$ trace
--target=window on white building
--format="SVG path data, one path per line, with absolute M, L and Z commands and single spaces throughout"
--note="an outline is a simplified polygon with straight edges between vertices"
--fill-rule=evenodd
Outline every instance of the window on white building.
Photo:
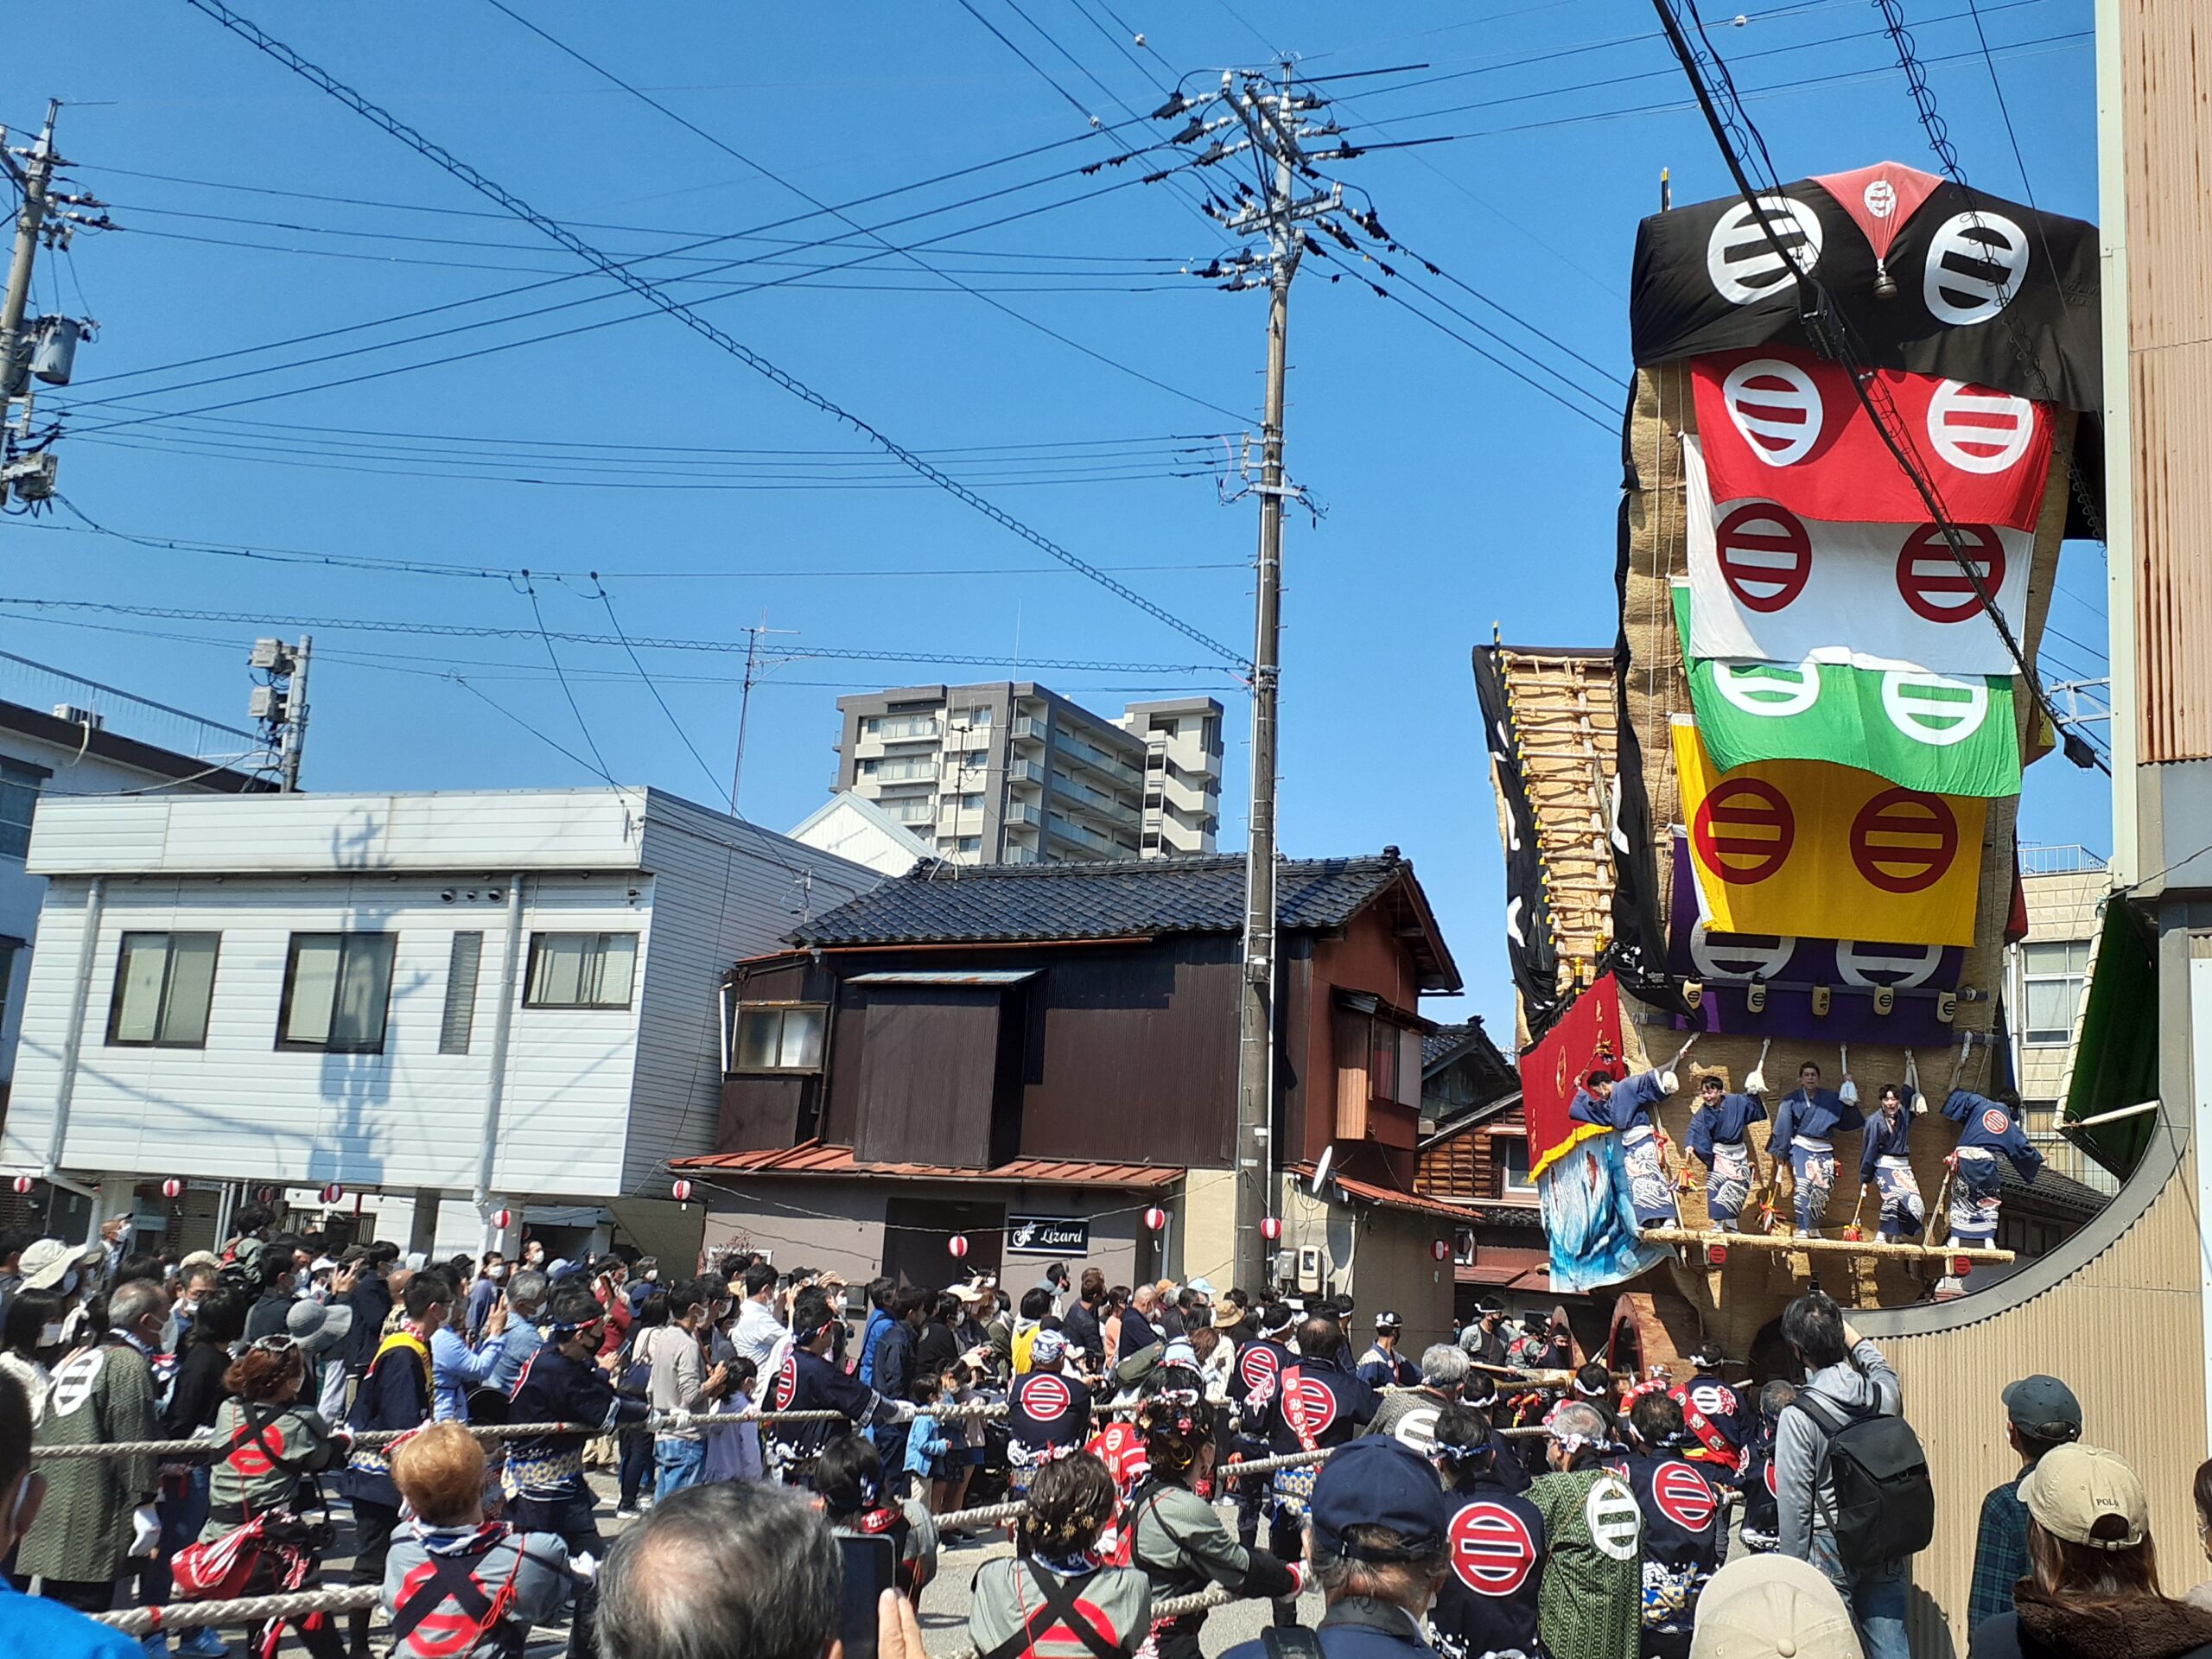
M 46 772 L 41 769 L 0 759 L 0 856 L 25 859 L 39 792 Z
M 634 932 L 548 933 L 532 935 L 524 1003 L 528 1007 L 566 1008 L 624 1008 L 631 1004 L 638 936 Z
M 742 1005 L 739 1011 L 731 1071 L 820 1071 L 827 1010 L 823 1005 Z
M 278 1027 L 277 1046 L 344 1052 L 383 1052 L 397 935 L 374 932 L 296 933 L 291 936 Z
M 2080 1001 L 2085 985 L 2091 947 L 2088 941 L 2038 942 L 2031 940 L 2021 947 L 2024 998 L 2024 1043 L 2034 1046 L 2063 1046 L 2071 1040 Z
M 213 932 L 130 932 L 122 935 L 106 1039 L 111 1046 L 205 1047 L 219 935 Z
M 473 1023 L 480 976 L 483 933 L 480 931 L 460 931 L 453 935 L 438 1052 L 442 1054 L 467 1054 L 473 1038 Z

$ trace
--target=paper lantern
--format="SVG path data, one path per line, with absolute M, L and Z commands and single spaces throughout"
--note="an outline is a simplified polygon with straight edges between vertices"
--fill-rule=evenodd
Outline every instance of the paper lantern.
M 947 1241 L 948 1254 L 956 1259 L 963 1258 L 969 1252 L 969 1242 L 963 1235 L 954 1234 Z
M 161 1189 L 162 1196 L 166 1198 L 174 1199 L 180 1198 L 184 1189 L 184 1182 L 177 1178 L 168 1178 L 162 1182 Z
M 671 1190 L 673 1197 L 680 1203 L 688 1203 L 693 1194 L 694 1185 L 689 1179 L 678 1179 L 672 1185 Z
M 264 1186 L 257 1190 L 257 1198 L 259 1202 L 265 1204 L 272 1204 L 277 1201 L 280 1195 L 279 1189 L 274 1186 Z
M 18 1195 L 28 1195 L 34 1190 L 35 1183 L 34 1178 L 28 1175 L 19 1175 L 13 1179 L 13 1189 Z
M 1281 1218 L 1270 1216 L 1264 1218 L 1258 1224 L 1262 1238 L 1270 1243 L 1277 1242 L 1282 1235 L 1282 1223 Z
M 334 1181 L 326 1185 L 320 1192 L 320 1201 L 326 1205 L 334 1205 L 341 1199 L 345 1191 L 340 1183 Z
M 1155 1232 L 1162 1230 L 1166 1224 L 1166 1217 L 1165 1211 L 1156 1205 L 1145 1210 L 1142 1218 L 1144 1224 L 1149 1230 Z
M 1439 1263 L 1444 1262 L 1450 1258 L 1452 1251 L 1450 1243 L 1446 1240 L 1440 1238 L 1433 1241 L 1431 1250 L 1433 1259 Z
M 511 1211 L 504 1208 L 494 1211 L 491 1218 L 492 1224 L 495 1230 L 503 1233 L 508 1230 L 512 1225 L 512 1217 Z

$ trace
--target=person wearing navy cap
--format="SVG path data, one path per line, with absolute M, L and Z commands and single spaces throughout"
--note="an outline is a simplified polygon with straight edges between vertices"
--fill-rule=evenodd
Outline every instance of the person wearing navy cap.
M 1317 1630 L 1278 1629 L 1229 1649 L 1225 1659 L 1413 1659 L 1434 1655 L 1421 1626 L 1448 1572 L 1448 1506 L 1433 1466 L 1393 1439 L 1366 1436 L 1341 1446 L 1323 1466 L 1312 1494 L 1309 1563 L 1324 1592 L 1326 1610 Z

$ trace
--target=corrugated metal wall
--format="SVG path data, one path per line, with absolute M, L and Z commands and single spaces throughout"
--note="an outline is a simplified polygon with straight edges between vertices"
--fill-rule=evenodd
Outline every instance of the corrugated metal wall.
M 2135 531 L 2139 558 L 2136 613 L 2140 696 L 2136 717 L 2143 762 L 2212 759 L 2212 661 L 2193 626 L 2212 610 L 2212 560 L 2205 556 L 2204 526 L 2212 520 L 2212 456 L 2205 435 L 2212 428 L 2212 260 L 2207 257 L 2207 200 L 2212 194 L 2212 125 L 2202 114 L 2212 98 L 2212 12 L 2188 0 L 2137 0 L 2122 7 L 2121 48 L 2126 111 L 2129 375 L 2133 404 Z
M 2012 1379 L 2039 1371 L 2063 1377 L 2083 1402 L 2086 1440 L 2117 1450 L 2143 1476 L 2149 1489 L 2165 1589 L 2175 1596 L 2211 1574 L 2196 1548 L 2190 1480 L 2204 1454 L 2203 1320 L 2197 1280 L 2195 1154 L 2187 1152 L 2156 1199 L 2126 1234 L 2058 1287 L 2012 1311 L 1963 1329 L 1880 1340 L 1904 1379 L 1906 1414 L 1928 1448 L 1937 1485 L 1938 1523 L 1935 1543 L 1915 1560 L 1909 1630 L 1914 1653 L 1926 1659 L 1967 1651 L 1966 1610 L 1980 1503 L 1986 1491 L 2017 1472 L 2017 1460 L 2006 1447 L 1999 1391 Z

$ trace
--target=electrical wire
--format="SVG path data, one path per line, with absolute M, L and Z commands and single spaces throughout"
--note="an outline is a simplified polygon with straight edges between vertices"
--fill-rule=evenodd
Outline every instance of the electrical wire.
M 659 638 L 627 640 L 608 635 L 480 625 L 435 623 L 398 619 L 321 618 L 285 619 L 204 609 L 142 606 L 120 602 L 0 595 L 0 606 L 32 610 L 71 610 L 168 620 L 197 621 L 317 631 L 411 634 L 441 638 L 544 639 L 566 643 L 728 655 L 745 651 L 745 643 L 725 640 Z M 1001 666 L 1013 660 L 1006 655 L 836 648 L 810 645 L 808 656 L 852 661 L 946 664 L 969 666 Z M 1033 658 L 1025 652 L 1021 664 L 1033 668 L 1166 674 L 1218 672 L 1217 664 L 1084 661 Z
M 588 272 L 574 272 L 547 283 L 533 283 L 273 342 L 79 380 L 80 385 L 108 383 L 314 341 L 340 334 L 407 321 L 458 308 L 483 303 L 563 283 L 582 280 Z M 107 168 L 99 170 L 130 176 L 234 192 L 256 193 L 329 202 L 504 220 L 508 216 L 486 210 L 456 209 L 320 195 L 240 184 L 219 183 L 172 175 Z M 838 203 L 847 210 L 928 188 L 1091 138 L 1095 135 L 1086 132 Z M 729 239 L 758 239 L 765 233 L 819 216 L 804 213 L 727 235 Z M 662 253 L 684 253 L 721 239 L 722 233 L 674 232 L 700 238 L 680 247 Z M 1079 167 L 1009 188 L 1019 189 L 1081 174 Z M 651 227 L 611 226 L 594 221 L 570 221 L 580 228 L 647 229 Z M 988 197 L 969 198 L 968 206 Z
M 1240 413 L 1137 369 L 1016 309 L 906 249 L 894 249 L 874 232 L 865 231 L 844 213 L 739 150 L 712 132 L 689 119 L 519 14 L 504 0 L 485 0 L 486 3 L 571 59 L 766 179 L 872 238 L 924 271 L 984 302 L 1003 315 L 1098 363 L 1173 396 L 1234 419 L 1244 418 Z
M 202 376 L 170 386 L 141 390 L 126 396 L 140 397 L 156 397 L 179 391 L 196 391 L 203 387 L 362 356 L 368 353 L 477 332 L 482 329 L 570 310 L 620 297 L 616 292 L 604 291 L 576 298 L 531 308 L 492 319 L 483 319 L 276 365 L 268 365 L 218 376 Z M 437 366 L 528 345 L 541 343 L 653 316 L 657 310 L 643 310 L 601 320 L 585 326 L 539 334 L 480 351 L 467 352 L 360 376 L 182 410 L 149 418 L 167 419 L 183 418 L 312 391 L 334 388 L 420 368 Z M 760 282 L 734 284 L 701 296 L 695 303 L 702 305 L 766 289 L 792 285 L 803 276 L 832 274 L 878 261 L 888 256 L 880 249 L 840 261 Z M 969 226 L 931 237 L 914 245 L 928 246 L 1001 225 L 1054 211 L 1105 195 L 1142 180 L 1125 177 L 1109 185 Z M 768 255 L 756 255 L 730 260 L 696 273 L 685 280 L 694 281 L 764 262 Z M 120 397 L 63 399 L 65 407 L 74 412 L 120 402 Z M 514 293 L 559 284 L 572 279 L 556 276 L 508 292 Z M 476 302 L 457 302 L 429 309 L 442 312 Z M 628 283 L 629 269 L 617 264 L 613 272 Z M 906 215 L 906 219 L 931 216 L 932 213 Z M 847 239 L 841 236 L 823 244 L 827 246 Z M 987 194 L 1006 194 L 1023 186 Z M 892 219 L 885 227 L 903 221 Z
M 959 500 L 1054 557 L 1084 572 L 1100 586 L 1164 625 L 1234 664 L 1243 664 L 1243 656 L 1010 514 L 740 341 L 652 282 L 627 270 L 330 74 L 306 60 L 218 0 L 187 0 L 192 5 L 405 144 L 645 299 L 776 385 L 861 433 Z

